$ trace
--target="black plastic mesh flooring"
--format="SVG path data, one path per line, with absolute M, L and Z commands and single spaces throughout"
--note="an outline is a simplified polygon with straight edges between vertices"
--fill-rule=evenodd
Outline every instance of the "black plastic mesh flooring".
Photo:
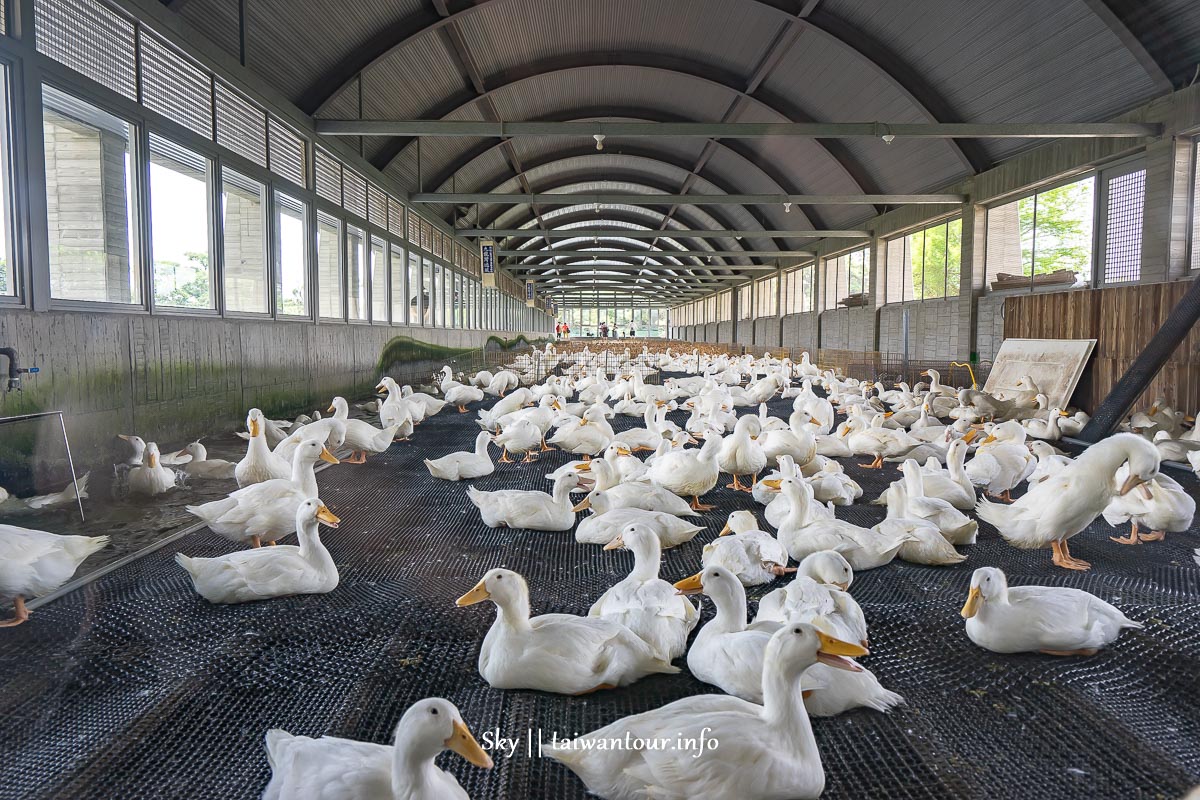
M 388 743 L 402 710 L 421 697 L 440 695 L 455 701 L 478 736 L 492 728 L 509 737 L 581 734 L 623 716 L 712 689 L 684 674 L 646 679 L 625 689 L 580 698 L 488 688 L 476 672 L 477 648 L 493 617 L 490 605 L 458 610 L 452 602 L 490 568 L 502 564 L 526 575 L 536 612 L 584 613 L 596 596 L 627 573 L 632 556 L 576 544 L 572 534 L 487 529 L 465 496 L 466 485 L 431 480 L 420 460 L 469 447 L 478 430 L 470 416 L 447 411 L 417 428 L 416 439 L 360 466 L 339 466 L 320 473 L 321 496 L 344 521 L 340 529 L 322 533 L 343 574 L 335 593 L 231 607 L 211 606 L 197 596 L 172 560 L 175 546 L 153 553 L 36 612 L 30 624 L 0 632 L 0 798 L 125 800 L 172 798 L 227 800 L 258 797 L 270 776 L 261 737 L 269 727 Z M 859 575 L 853 589 L 871 625 L 872 654 L 864 662 L 909 704 L 886 715 L 864 710 L 814 722 L 832 798 L 1175 798 L 1200 781 L 1200 575 L 1192 559 L 1196 530 L 1132 549 L 1111 543 L 1103 520 L 1072 540 L 1072 552 L 1095 565 L 1089 574 L 1068 573 L 1050 566 L 1048 551 L 1020 551 L 1005 545 L 987 525 L 964 564 L 929 568 L 900 562 Z M 1146 626 L 1092 659 L 991 655 L 968 642 L 958 613 L 975 566 L 1002 566 L 1013 583 L 1037 582 L 1083 588 L 1115 603 Z M 441 759 L 475 798 L 584 798 L 584 787 L 564 767 L 521 750 L 483 772 L 452 756 Z M 762 512 L 748 495 L 721 489 L 708 496 L 720 508 L 704 517 L 707 528 L 695 541 L 666 553 L 662 576 L 674 581 L 698 569 L 700 549 L 737 507 Z M 535 465 L 505 465 L 476 484 L 483 488 L 549 488 L 543 474 L 568 458 L 557 451 Z M 227 542 L 203 531 L 179 542 L 178 549 L 196 556 L 227 552 Z M 898 471 L 864 471 L 845 461 L 872 499 Z M 854 523 L 874 524 L 884 509 L 860 504 L 837 512 Z M 790 401 L 775 401 L 772 412 L 786 416 Z M 1180 479 L 1194 493 L 1198 484 L 1189 474 Z M 641 422 L 618 417 L 618 430 Z

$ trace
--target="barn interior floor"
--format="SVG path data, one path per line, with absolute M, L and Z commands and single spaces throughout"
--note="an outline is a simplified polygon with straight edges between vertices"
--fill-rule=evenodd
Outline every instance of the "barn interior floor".
M 440 759 L 474 798 L 584 798 L 584 787 L 563 765 L 527 752 L 528 736 L 573 735 L 692 694 L 715 690 L 683 674 L 648 678 L 624 689 L 578 698 L 488 688 L 475 669 L 480 641 L 494 618 L 490 605 L 459 609 L 452 602 L 490 568 L 503 565 L 527 576 L 535 612 L 584 613 L 596 596 L 626 574 L 633 556 L 575 543 L 572 533 L 487 529 L 466 497 L 466 484 L 432 480 L 420 460 L 471 447 L 476 417 L 447 410 L 418 428 L 415 437 L 362 466 L 342 465 L 320 472 L 321 497 L 343 519 L 340 529 L 321 532 L 342 573 L 341 585 L 334 593 L 228 607 L 210 605 L 194 593 L 173 552 L 207 556 L 229 552 L 229 543 L 205 530 L 145 556 L 38 610 L 28 624 L 0 632 L 0 797 L 27 800 L 177 798 L 224 800 L 258 797 L 270 776 L 262 736 L 271 727 L 388 743 L 401 712 L 420 697 L 444 696 L 457 704 L 478 738 L 490 730 L 521 740 L 514 757 L 497 756 L 494 770 L 482 771 L 449 754 Z M 1197 529 L 1151 544 L 1123 548 L 1107 538 L 1118 533 L 1101 520 L 1072 540 L 1072 553 L 1093 563 L 1090 573 L 1071 573 L 1051 566 L 1048 551 L 1021 551 L 1006 545 L 986 524 L 962 565 L 930 568 L 901 562 L 858 575 L 853 590 L 871 625 L 871 655 L 864 660 L 885 686 L 902 694 L 908 703 L 887 715 L 865 710 L 813 721 L 827 775 L 827 798 L 1090 798 L 1179 797 L 1200 780 L 1200 570 L 1193 561 Z M 1092 659 L 994 655 L 971 644 L 958 617 L 974 567 L 1000 565 L 1014 582 L 1077 586 L 1116 604 L 1144 625 Z M 719 507 L 702 518 L 706 529 L 694 541 L 665 553 L 662 576 L 675 581 L 698 570 L 701 549 L 734 509 L 762 510 L 748 495 L 721 488 L 708 495 Z M 544 473 L 569 459 L 556 451 L 535 464 L 500 465 L 493 475 L 475 482 L 480 488 L 549 489 Z M 862 470 L 849 458 L 846 469 L 865 487 L 864 499 L 838 516 L 867 526 L 883 518 L 883 508 L 867 505 L 898 472 Z M 1199 489 L 1191 474 L 1176 477 L 1193 493 Z M 772 413 L 786 415 L 791 401 L 775 401 Z M 641 421 L 618 417 L 619 431 Z M 752 602 L 770 587 L 750 591 Z

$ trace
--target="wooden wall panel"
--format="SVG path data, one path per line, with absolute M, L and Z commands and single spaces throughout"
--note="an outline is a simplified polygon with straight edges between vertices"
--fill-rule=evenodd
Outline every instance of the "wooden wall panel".
M 1013 296 L 1005 299 L 1004 338 L 1096 338 L 1097 346 L 1092 361 L 1086 370 L 1074 397 L 1075 404 L 1090 412 L 1103 400 L 1150 340 L 1190 286 L 1186 281 L 1092 290 Z M 1139 400 L 1136 408 L 1146 408 L 1161 397 L 1172 407 L 1192 413 L 1200 407 L 1200 332 L 1194 327 L 1172 354 L 1167 363 Z

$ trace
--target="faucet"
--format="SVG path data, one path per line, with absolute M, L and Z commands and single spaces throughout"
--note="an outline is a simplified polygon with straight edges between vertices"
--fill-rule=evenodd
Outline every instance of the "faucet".
M 18 357 L 15 348 L 9 347 L 0 347 L 0 355 L 7 357 L 9 365 L 8 372 L 8 376 L 7 391 L 22 391 L 21 377 L 22 373 L 35 374 L 39 372 L 39 368 L 24 368 L 20 367 Z

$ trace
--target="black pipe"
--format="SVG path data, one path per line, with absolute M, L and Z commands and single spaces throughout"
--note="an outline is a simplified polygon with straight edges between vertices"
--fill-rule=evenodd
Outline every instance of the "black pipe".
M 0 347 L 0 355 L 6 356 L 9 362 L 8 373 L 8 390 L 21 390 L 21 374 L 27 371 L 20 367 L 16 350 L 11 347 Z
M 1195 324 L 1200 320 L 1200 276 L 1196 277 L 1187 291 L 1170 313 L 1161 326 L 1097 409 L 1077 438 L 1088 443 L 1096 443 L 1113 432 L 1129 413 L 1139 398 Z

